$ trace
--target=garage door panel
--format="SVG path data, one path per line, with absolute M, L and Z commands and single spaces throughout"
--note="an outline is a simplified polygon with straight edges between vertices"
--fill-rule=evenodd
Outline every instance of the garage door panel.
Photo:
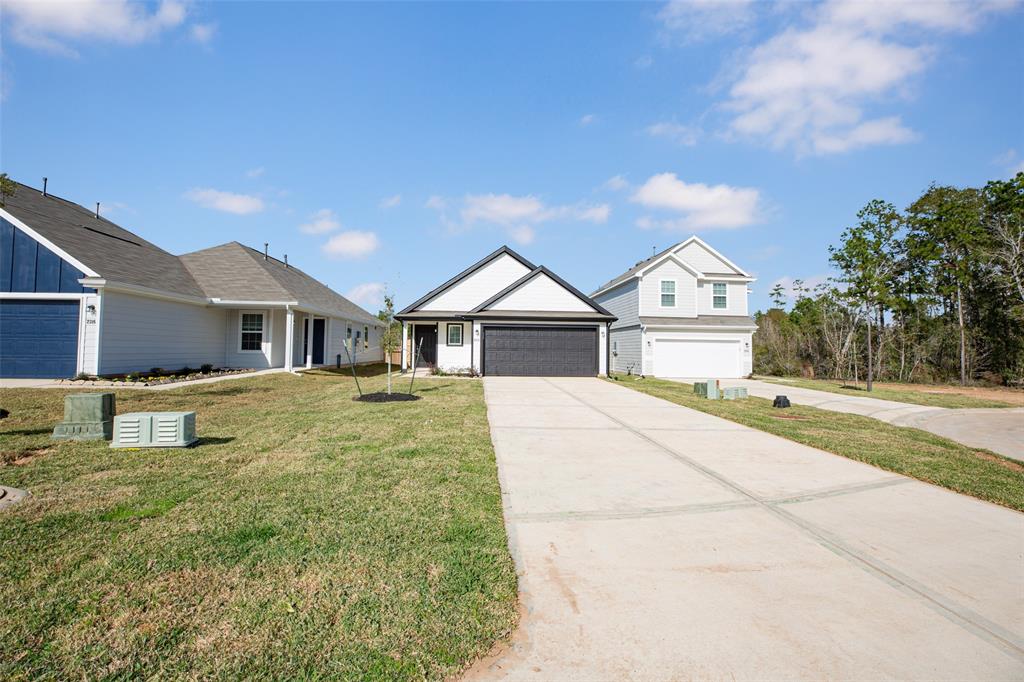
M 79 300 L 2 300 L 0 304 L 0 376 L 14 378 L 61 378 L 75 376 L 77 365 L 79 305 Z
M 737 340 L 705 339 L 657 339 L 655 343 L 654 358 L 654 376 L 673 377 L 722 378 L 735 378 L 741 376 L 740 363 L 741 343 Z
M 598 337 L 596 328 L 553 327 L 496 327 L 488 326 L 484 328 L 483 369 L 485 374 L 495 376 L 593 376 L 597 374 Z

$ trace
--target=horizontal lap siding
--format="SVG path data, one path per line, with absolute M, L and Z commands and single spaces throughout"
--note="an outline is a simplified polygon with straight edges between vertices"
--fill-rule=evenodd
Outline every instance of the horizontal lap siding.
M 225 364 L 225 343 L 226 315 L 225 310 L 107 291 L 103 294 L 101 309 L 102 320 L 100 327 L 101 340 L 99 374 L 110 374 L 147 370 L 155 366 L 171 370 L 186 366 L 197 367 L 206 363 L 221 366 Z
M 611 359 L 613 372 L 626 372 L 632 370 L 633 374 L 642 374 L 641 361 L 642 357 L 641 350 L 641 331 L 639 327 L 634 327 L 629 329 L 611 330 L 610 338 L 613 344 L 613 353 Z
M 595 297 L 593 299 L 617 318 L 612 324 L 612 329 L 631 326 L 639 324 L 639 295 L 638 290 L 639 280 L 634 278 L 625 284 Z

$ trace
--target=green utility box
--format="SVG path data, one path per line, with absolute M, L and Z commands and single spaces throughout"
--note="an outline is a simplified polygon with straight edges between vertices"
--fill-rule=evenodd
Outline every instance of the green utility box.
M 694 388 L 694 393 L 702 397 L 709 399 L 716 400 L 721 398 L 719 385 L 717 380 L 710 379 L 704 382 L 696 382 L 693 384 Z
M 64 420 L 55 427 L 52 436 L 54 440 L 108 440 L 112 439 L 113 421 L 116 412 L 115 393 L 78 393 L 65 396 Z
M 748 390 L 744 387 L 729 387 L 723 389 L 722 396 L 724 400 L 729 400 L 746 399 L 748 396 Z
M 195 425 L 197 414 L 193 411 L 186 412 L 129 413 L 115 417 L 112 448 L 188 447 L 198 441 Z

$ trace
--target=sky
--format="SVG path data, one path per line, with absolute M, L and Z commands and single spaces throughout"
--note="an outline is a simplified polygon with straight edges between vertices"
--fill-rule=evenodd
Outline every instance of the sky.
M 33 187 L 46 175 L 52 192 L 91 208 L 99 200 L 103 215 L 177 255 L 234 240 L 282 257 L 375 313 L 386 290 L 401 308 L 505 243 L 588 293 L 657 250 L 696 234 L 753 275 L 751 310 L 765 309 L 774 283 L 820 282 L 831 274 L 827 252 L 868 201 L 879 197 L 904 208 L 932 183 L 974 187 L 1024 169 L 1024 6 L 1019 2 L 884 2 L 480 3 L 124 2 L 111 0 L 56 4 L 0 1 L 0 170 Z

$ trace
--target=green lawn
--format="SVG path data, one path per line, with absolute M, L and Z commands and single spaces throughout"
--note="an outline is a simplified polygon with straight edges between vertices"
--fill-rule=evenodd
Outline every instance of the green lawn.
M 418 382 L 419 402 L 384 404 L 355 403 L 352 377 L 324 371 L 298 376 L 279 374 L 160 392 L 118 391 L 118 411 L 196 409 L 201 445 L 187 450 L 110 450 L 105 443 L 53 442 L 48 435 L 61 416 L 64 390 L 4 390 L 1 400 L 12 416 L 0 423 L 0 483 L 32 491 L 32 499 L 0 511 L 3 557 L 0 567 L 0 679 L 266 678 L 441 679 L 457 673 L 514 629 L 517 617 L 516 576 L 507 547 L 495 464 L 480 381 L 434 379 Z M 379 389 L 384 383 L 379 368 L 365 369 L 364 388 Z
M 851 396 L 868 397 L 926 406 L 949 408 L 1003 408 L 1016 406 L 1011 402 L 995 398 L 970 395 L 971 388 L 962 389 L 937 385 L 918 385 L 875 383 L 871 392 L 867 391 L 863 382 L 853 385 L 840 380 L 824 379 L 807 379 L 795 377 L 758 377 L 759 379 L 773 383 L 817 390 Z M 990 395 L 1000 395 L 996 389 L 982 389 L 978 391 Z M 1009 393 L 1010 389 L 1002 389 L 1006 397 L 1020 400 L 1019 396 Z
M 796 405 L 785 410 L 773 408 L 770 400 L 753 397 L 739 401 L 709 400 L 695 396 L 691 385 L 666 380 L 620 375 L 615 382 L 638 391 L 814 447 L 1024 512 L 1024 464 L 984 450 L 974 449 L 921 430 L 894 426 L 871 418 Z

